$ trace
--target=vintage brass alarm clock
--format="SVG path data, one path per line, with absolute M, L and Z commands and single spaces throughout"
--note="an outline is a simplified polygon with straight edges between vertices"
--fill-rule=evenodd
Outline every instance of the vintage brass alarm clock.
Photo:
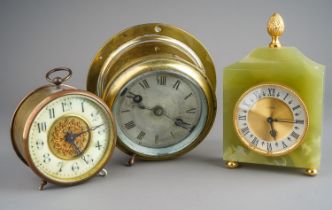
M 320 164 L 320 149 L 322 122 L 324 67 L 304 56 L 300 51 L 293 47 L 282 47 L 278 39 L 284 31 L 284 23 L 282 17 L 275 12 L 268 21 L 267 31 L 273 38 L 268 48 L 259 48 L 254 50 L 242 60 L 225 68 L 223 73 L 224 119 L 224 129 L 223 133 L 224 149 L 223 158 L 226 162 L 226 167 L 235 168 L 241 163 L 251 163 L 300 168 L 304 169 L 307 175 L 316 175 Z
M 53 84 L 40 87 L 25 97 L 18 107 L 13 117 L 11 130 L 12 144 L 19 158 L 35 172 L 42 179 L 40 190 L 49 182 L 56 184 L 67 185 L 72 185 L 84 181 L 98 173 L 103 176 L 108 172 L 103 168 L 110 157 L 116 144 L 116 130 L 110 110 L 101 99 L 89 92 L 76 89 L 70 86 L 61 84 L 71 76 L 72 72 L 69 68 L 55 68 L 48 72 L 46 76 L 47 80 Z M 61 74 L 63 71 L 68 73 L 63 77 L 51 75 L 53 74 Z
M 112 110 L 117 124 L 118 141 L 117 146 L 132 157 L 128 162 L 132 166 L 135 157 L 150 160 L 159 160 L 175 158 L 189 151 L 201 142 L 208 133 L 213 123 L 216 112 L 216 100 L 215 96 L 216 80 L 214 65 L 206 49 L 190 34 L 176 27 L 163 24 L 144 24 L 132 27 L 123 31 L 116 35 L 102 47 L 96 56 L 91 66 L 87 81 L 87 89 L 101 97 Z

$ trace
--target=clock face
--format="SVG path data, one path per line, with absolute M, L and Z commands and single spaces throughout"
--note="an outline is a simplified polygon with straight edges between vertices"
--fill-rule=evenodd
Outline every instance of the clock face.
M 111 129 L 108 113 L 99 102 L 90 97 L 78 94 L 67 95 L 57 98 L 49 103 L 41 109 L 34 119 L 31 125 L 28 137 L 28 149 L 31 161 L 39 173 L 51 180 L 58 182 L 65 183 L 77 182 L 88 178 L 100 170 L 108 158 L 109 152 L 113 144 L 110 140 Z
M 113 110 L 117 124 L 118 135 L 121 142 L 134 151 L 142 154 L 156 157 L 176 153 L 182 150 L 195 141 L 204 127 L 207 117 L 207 104 L 206 99 L 200 87 L 189 77 L 171 70 L 160 70 L 158 71 L 152 71 L 144 73 L 127 83 L 121 90 L 114 103 Z
M 269 156 L 275 156 L 287 154 L 301 144 L 307 129 L 309 122 L 307 111 L 305 105 L 297 94 L 289 88 L 280 85 L 270 84 L 263 84 L 252 88 L 242 95 L 237 104 L 234 111 L 234 123 L 237 133 L 244 144 L 250 149 L 261 154 Z

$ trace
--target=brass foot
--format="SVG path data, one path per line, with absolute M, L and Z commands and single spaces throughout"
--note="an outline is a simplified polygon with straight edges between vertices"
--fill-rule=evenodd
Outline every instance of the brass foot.
M 227 168 L 232 169 L 239 167 L 239 163 L 236 161 L 227 161 L 225 165 L 226 165 Z
M 107 176 L 108 173 L 106 169 L 104 167 L 98 174 L 98 176 L 104 177 Z
M 43 191 L 45 186 L 47 185 L 47 181 L 43 180 L 42 179 L 39 187 L 40 192 L 41 191 Z
M 131 166 L 134 165 L 136 156 L 136 154 L 133 154 L 128 161 L 127 166 Z
M 309 168 L 311 169 L 306 169 L 305 172 L 306 175 L 311 176 L 316 176 L 318 174 L 318 170 L 313 168 Z

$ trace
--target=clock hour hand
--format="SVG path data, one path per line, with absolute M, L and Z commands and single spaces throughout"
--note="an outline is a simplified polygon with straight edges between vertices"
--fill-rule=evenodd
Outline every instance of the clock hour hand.
M 76 155 L 77 156 L 81 155 L 82 152 L 77 145 L 76 146 L 75 140 L 77 137 L 77 133 L 76 135 L 73 133 L 68 131 L 65 136 L 65 141 L 67 142 L 74 147 L 74 148 Z M 81 157 L 85 162 L 86 163 L 88 164 L 87 160 L 86 160 L 84 155 L 81 156 Z M 82 131 L 80 135 L 83 133 Z M 101 126 L 100 124 L 98 127 Z
M 273 128 L 273 124 L 274 120 L 272 117 L 268 117 L 270 118 L 267 118 L 267 122 L 269 123 L 271 129 L 270 132 L 269 132 L 272 137 L 276 140 L 277 131 Z
M 72 145 L 74 148 L 76 154 L 79 155 L 81 152 L 79 148 L 77 146 L 75 142 L 75 140 L 77 136 L 73 133 L 69 131 L 68 131 L 65 136 L 65 141 Z
M 184 121 L 180 118 L 176 118 L 175 121 L 175 125 L 188 130 L 188 128 L 184 125 L 190 126 L 188 125 L 192 125 L 191 124 Z
M 127 95 L 127 97 L 132 98 L 135 103 L 140 103 L 143 99 L 141 95 L 135 94 L 130 91 L 128 93 L 131 95 Z

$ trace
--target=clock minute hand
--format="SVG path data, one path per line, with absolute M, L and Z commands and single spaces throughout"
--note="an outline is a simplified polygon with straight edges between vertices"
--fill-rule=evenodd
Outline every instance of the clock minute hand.
M 297 120 L 293 121 L 295 120 L 281 119 L 273 119 L 274 122 L 278 122 L 289 123 L 297 123 L 300 121 L 298 120 Z
M 103 122 L 102 124 L 89 128 L 88 129 L 76 134 L 71 134 L 75 136 L 75 138 L 87 132 L 92 131 L 102 126 L 103 125 L 105 124 Z

